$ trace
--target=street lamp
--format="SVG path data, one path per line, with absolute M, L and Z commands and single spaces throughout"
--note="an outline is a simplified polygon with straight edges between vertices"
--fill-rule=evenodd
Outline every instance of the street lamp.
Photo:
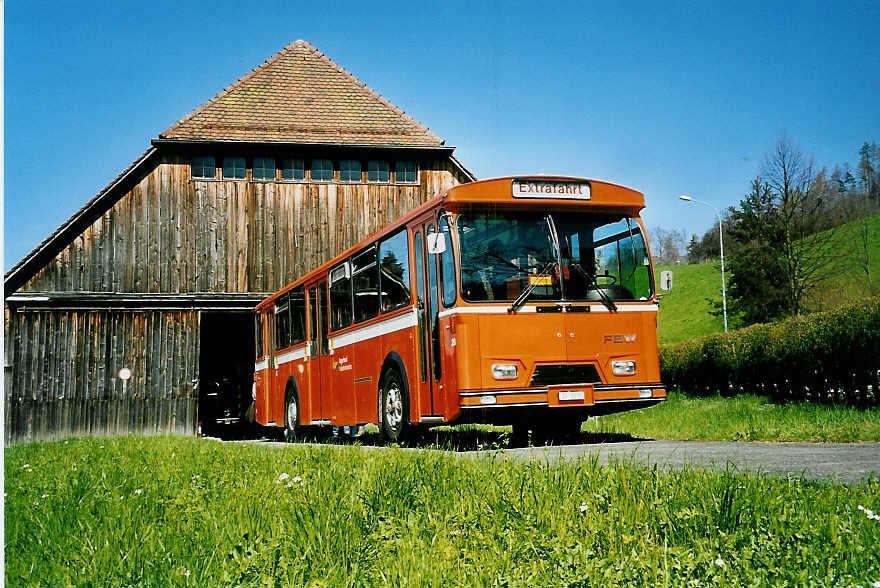
M 719 237 L 721 266 L 722 288 L 723 320 L 724 320 L 724 332 L 728 333 L 728 327 L 726 301 L 726 287 L 724 265 L 723 236 L 722 229 L 722 220 L 719 211 L 712 205 L 703 201 L 694 199 L 691 197 L 686 195 L 682 195 L 678 198 L 683 201 L 699 203 L 710 207 L 715 213 L 718 218 L 719 228 Z

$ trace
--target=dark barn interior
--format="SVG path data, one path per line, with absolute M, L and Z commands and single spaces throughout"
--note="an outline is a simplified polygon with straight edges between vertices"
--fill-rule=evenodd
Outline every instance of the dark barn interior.
M 200 316 L 199 400 L 198 409 L 198 418 L 203 435 L 217 436 L 223 438 L 244 437 L 248 432 L 246 413 L 252 401 L 252 387 L 254 368 L 253 314 L 240 312 L 202 312 Z

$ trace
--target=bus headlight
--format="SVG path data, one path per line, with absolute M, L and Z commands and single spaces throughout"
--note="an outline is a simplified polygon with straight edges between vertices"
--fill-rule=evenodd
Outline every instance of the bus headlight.
M 633 375 L 636 371 L 636 365 L 635 361 L 629 360 L 616 360 L 612 362 L 612 370 L 614 375 L 621 376 Z
M 492 375 L 495 380 L 512 380 L 517 378 L 518 374 L 517 366 L 513 364 L 492 364 Z

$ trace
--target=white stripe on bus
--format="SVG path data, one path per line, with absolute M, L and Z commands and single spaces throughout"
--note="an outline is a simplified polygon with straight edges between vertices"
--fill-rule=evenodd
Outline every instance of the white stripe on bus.
M 283 353 L 276 356 L 276 365 L 280 365 L 285 363 L 299 359 L 303 359 L 305 356 L 305 347 Z
M 331 338 L 331 349 L 337 349 L 352 344 L 371 339 L 417 325 L 417 312 L 414 308 L 412 311 L 407 313 L 342 334 Z
M 264 370 L 268 368 L 268 359 L 264 359 L 260 361 L 255 363 L 255 372 L 258 372 Z

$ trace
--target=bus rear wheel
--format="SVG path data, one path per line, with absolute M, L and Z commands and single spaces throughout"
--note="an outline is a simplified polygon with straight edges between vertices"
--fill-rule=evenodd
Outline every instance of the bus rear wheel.
M 298 399 L 296 393 L 292 390 L 288 390 L 286 395 L 285 406 L 285 422 L 284 437 L 287 442 L 292 442 L 296 440 L 297 433 L 299 429 L 299 412 Z
M 408 427 L 408 399 L 406 389 L 400 376 L 395 369 L 389 369 L 384 376 L 381 392 L 380 413 L 380 429 L 383 437 L 387 442 L 396 443 L 403 439 Z

